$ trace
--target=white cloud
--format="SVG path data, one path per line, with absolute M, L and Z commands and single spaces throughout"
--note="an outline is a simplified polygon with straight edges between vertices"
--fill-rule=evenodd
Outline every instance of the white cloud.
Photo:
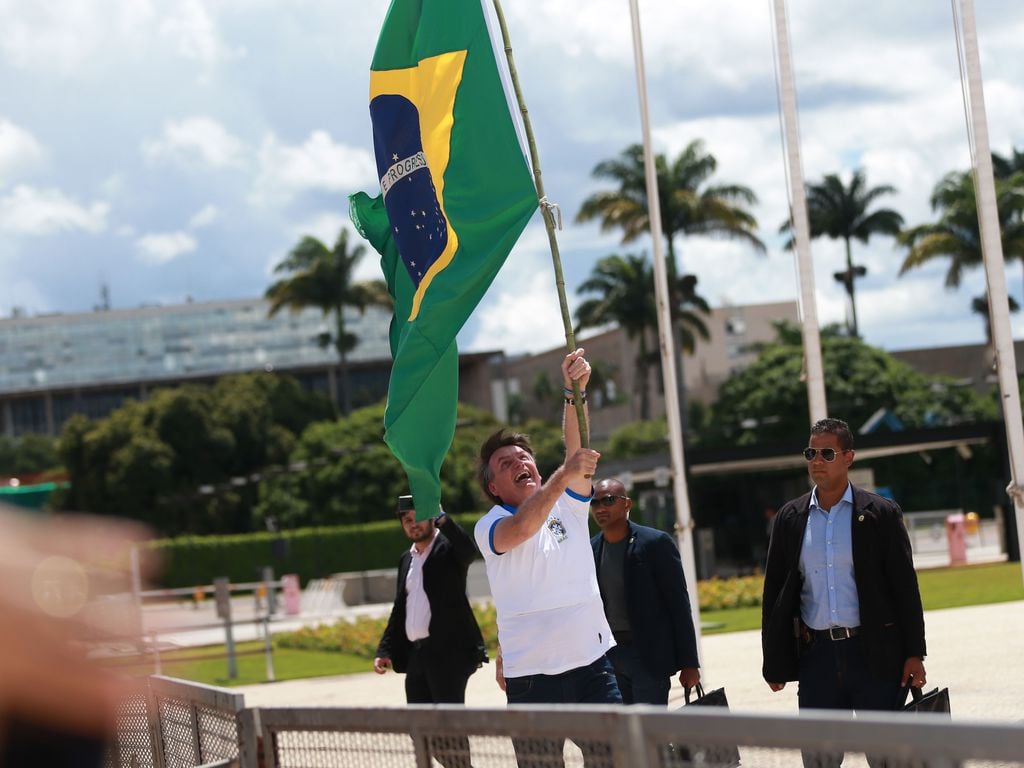
M 0 230 L 14 234 L 37 236 L 77 230 L 96 234 L 106 229 L 109 205 L 103 202 L 82 205 L 56 189 L 39 189 L 19 184 L 10 194 L 0 198 Z
M 221 217 L 221 213 L 217 206 L 212 204 L 208 204 L 194 214 L 190 219 L 188 225 L 188 229 L 201 229 L 209 226 Z
M 39 160 L 43 154 L 42 147 L 32 134 L 7 119 L 0 118 L 0 185 L 3 184 L 5 175 L 32 164 Z
M 142 261 L 151 265 L 161 265 L 172 261 L 181 255 L 195 251 L 197 246 L 195 238 L 185 232 L 179 231 L 167 233 L 153 233 L 142 236 L 136 242 L 136 247 Z
M 545 270 L 542 260 L 517 257 L 509 261 L 474 313 L 472 329 L 468 341 L 459 345 L 464 351 L 501 349 L 510 354 L 547 349 L 564 343 L 564 331 L 555 286 L 550 267 Z
M 224 168 L 241 164 L 244 148 L 242 142 L 228 131 L 219 121 L 206 116 L 194 116 L 178 121 L 168 121 L 164 125 L 160 139 L 145 141 L 142 145 L 142 152 L 148 160 L 157 160 L 166 158 L 179 162 L 199 162 L 213 168 Z
M 324 130 L 315 130 L 302 145 L 284 145 L 272 134 L 263 139 L 259 152 L 259 171 L 253 200 L 259 204 L 285 203 L 297 192 L 314 189 L 340 192 L 346 192 L 377 186 L 376 162 L 367 150 L 338 143 Z
M 23 4 L 15 0 L 0 0 L 0 51 L 5 59 L 19 69 L 42 69 L 70 74 L 91 55 L 102 35 L 103 15 L 89 2 Z
M 221 39 L 215 19 L 201 0 L 179 0 L 171 5 L 172 14 L 162 20 L 159 27 L 160 36 L 171 43 L 177 53 L 184 58 L 210 64 L 226 59 L 244 55 L 244 49 L 231 50 Z

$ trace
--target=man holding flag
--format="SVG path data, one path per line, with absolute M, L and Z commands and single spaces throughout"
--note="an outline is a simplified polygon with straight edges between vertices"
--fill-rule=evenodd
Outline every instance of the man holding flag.
M 474 534 L 483 557 L 496 609 L 500 649 L 498 679 L 504 687 L 508 704 L 598 704 L 622 702 L 613 667 L 605 654 L 615 644 L 606 617 L 598 585 L 588 526 L 592 481 L 601 454 L 582 447 L 571 384 L 577 380 L 585 404 L 585 388 L 592 371 L 581 348 L 566 356 L 561 366 L 566 395 L 563 432 L 566 451 L 564 463 L 543 484 L 527 436 L 499 430 L 484 442 L 479 455 L 478 479 L 481 489 L 496 505 L 475 525 Z M 519 766 L 550 765 L 561 756 L 561 741 L 513 739 Z M 580 743 L 585 758 L 598 754 L 601 744 Z

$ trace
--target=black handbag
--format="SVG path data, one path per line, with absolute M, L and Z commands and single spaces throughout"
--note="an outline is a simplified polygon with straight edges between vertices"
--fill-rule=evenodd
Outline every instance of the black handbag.
M 945 714 L 950 714 L 950 705 L 948 688 L 941 689 L 936 688 L 924 695 L 918 687 L 911 687 L 912 701 L 904 706 L 904 712 L 925 712 Z
M 667 768 L 735 768 L 741 764 L 738 747 L 731 745 L 723 745 L 705 746 L 671 743 L 663 750 L 663 765 Z M 719 688 L 706 693 L 699 683 L 696 687 L 697 698 L 691 701 L 691 692 L 695 689 L 685 688 L 685 706 L 714 706 L 728 708 L 728 703 L 724 688 Z

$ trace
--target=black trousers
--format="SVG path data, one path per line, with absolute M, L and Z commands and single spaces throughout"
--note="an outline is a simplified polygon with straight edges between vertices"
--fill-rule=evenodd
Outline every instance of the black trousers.
M 880 679 L 872 674 L 866 661 L 860 635 L 845 640 L 814 639 L 802 646 L 799 667 L 798 703 L 800 709 L 848 710 L 857 711 L 889 711 L 901 709 L 908 689 L 901 688 L 899 679 L 888 680 Z M 804 768 L 838 768 L 842 763 L 843 753 L 803 754 Z M 868 762 L 873 768 L 884 765 L 884 761 L 868 756 Z
M 406 698 L 408 704 L 464 704 L 466 687 L 473 668 L 468 660 L 456 660 L 442 650 L 432 648 L 427 644 L 420 647 L 412 647 L 410 651 L 405 681 Z M 430 752 L 446 768 L 471 768 L 469 740 L 465 737 L 438 736 L 430 738 Z

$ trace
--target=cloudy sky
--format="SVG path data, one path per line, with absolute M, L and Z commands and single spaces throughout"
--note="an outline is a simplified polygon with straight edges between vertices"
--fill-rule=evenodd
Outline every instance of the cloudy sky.
M 275 263 L 306 232 L 331 242 L 347 221 L 347 194 L 376 187 L 367 108 L 368 66 L 387 3 L 357 0 L 0 0 L 0 314 L 89 311 L 106 283 L 115 308 L 261 295 Z M 805 168 L 808 180 L 864 167 L 870 184 L 893 184 L 899 194 L 882 200 L 913 224 L 930 220 L 929 195 L 938 178 L 970 164 L 950 5 L 938 0 L 789 0 Z M 735 243 L 693 238 L 679 243 L 683 270 L 698 274 L 701 292 L 715 305 L 795 299 L 794 263 L 775 234 L 787 208 L 772 55 L 769 0 L 640 0 L 654 135 L 658 150 L 674 155 L 696 137 L 719 159 L 717 181 L 748 184 L 760 198 L 754 210 L 770 253 L 762 257 Z M 583 198 L 602 186 L 589 175 L 594 165 L 640 139 L 627 0 L 552 1 L 504 0 L 517 60 L 538 141 L 548 194 L 572 220 Z M 970 299 L 983 292 L 983 272 L 969 273 L 959 292 L 944 291 L 940 264 L 897 278 L 902 254 L 889 239 L 881 238 L 854 251 L 869 276 L 857 284 L 861 330 L 869 342 L 891 349 L 981 341 L 983 323 L 969 312 Z M 543 224 L 535 217 L 485 301 L 459 337 L 462 349 L 538 350 L 559 345 L 562 336 Z M 976 0 L 992 148 L 1004 153 L 1024 143 L 1024 5 L 1018 0 Z M 597 258 L 624 248 L 595 225 L 569 225 L 559 237 L 572 306 L 580 300 L 574 292 Z M 817 240 L 813 246 L 821 320 L 842 321 L 845 296 L 830 275 L 843 266 L 841 244 Z M 1010 292 L 1024 304 L 1022 266 L 1013 263 L 1007 273 Z M 379 276 L 376 258 L 366 255 L 361 277 Z

